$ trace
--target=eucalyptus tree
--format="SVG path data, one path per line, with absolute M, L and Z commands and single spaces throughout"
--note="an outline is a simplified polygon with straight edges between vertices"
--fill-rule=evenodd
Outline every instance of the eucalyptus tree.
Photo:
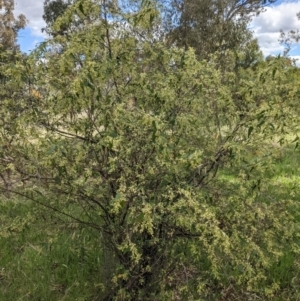
M 26 19 L 24 15 L 19 15 L 16 19 L 13 13 L 14 7 L 14 0 L 1 0 L 0 3 L 0 42 L 1 50 L 5 49 L 9 49 L 11 50 L 17 47 L 16 43 L 17 35 L 19 30 L 24 28 L 26 24 Z
M 276 1 L 246 0 L 218 0 L 212 1 L 206 0 L 202 1 L 186 0 L 171 0 L 166 4 L 162 4 L 166 12 L 164 21 L 168 34 L 168 39 L 169 43 L 187 48 L 193 46 L 199 58 L 208 58 L 210 54 L 220 51 L 222 53 L 227 50 L 237 51 L 241 48 L 247 49 L 249 45 L 255 41 L 252 36 L 251 32 L 248 28 L 249 22 L 253 16 L 261 13 L 266 5 Z
M 56 20 L 58 17 L 62 16 L 67 8 L 71 5 L 72 1 L 70 0 L 45 0 L 44 3 L 44 11 L 43 18 L 46 23 L 47 26 L 41 30 L 49 34 L 55 35 L 56 34 L 62 34 L 64 30 L 60 30 L 62 31 L 56 33 L 50 30 L 51 26 Z
M 279 40 L 281 44 L 285 46 L 284 55 L 288 55 L 288 54 L 291 49 L 292 45 L 299 42 L 300 40 L 300 33 L 299 29 L 293 29 L 288 32 L 284 32 L 282 29 L 280 32 L 280 38 Z M 298 13 L 297 14 L 297 18 L 300 19 L 300 12 Z

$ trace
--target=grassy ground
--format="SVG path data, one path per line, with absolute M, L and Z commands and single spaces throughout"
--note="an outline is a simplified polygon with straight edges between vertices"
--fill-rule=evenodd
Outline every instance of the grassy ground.
M 270 182 L 269 189 L 275 197 L 285 199 L 291 199 L 300 202 L 300 149 L 287 149 L 275 163 L 274 168 L 274 174 Z M 280 295 L 276 300 L 280 301 L 291 300 L 300 300 L 300 257 L 294 253 L 289 244 L 287 244 L 285 249 L 284 254 L 279 263 L 274 264 L 269 271 L 269 277 L 273 279 L 277 279 L 278 283 L 280 282 Z M 294 213 L 294 217 L 300 224 L 300 213 L 295 210 Z M 298 244 L 300 244 L 300 240 L 299 238 Z
M 101 284 L 103 280 L 103 270 L 101 275 L 101 266 L 102 254 L 99 254 L 99 248 L 93 248 L 99 240 L 91 232 L 80 228 L 74 223 L 57 225 L 57 221 L 43 215 L 39 211 L 34 205 L 22 202 L 5 202 L 0 205 L 1 228 L 0 245 L 0 300 L 6 301 L 29 300 L 97 300 L 96 295 L 101 296 Z
M 3 200 L 0 205 L 0 300 L 7 301 L 21 301 L 84 300 L 101 300 L 101 295 L 107 274 L 105 267 L 111 259 L 104 256 L 101 252 L 101 248 L 95 247 L 99 242 L 97 234 L 82 228 L 73 223 L 61 223 L 55 218 L 48 216 L 35 205 L 24 200 L 15 200 L 11 201 Z M 295 150 L 288 149 L 275 162 L 269 188 L 275 197 L 291 198 L 300 201 L 300 150 Z M 268 272 L 270 279 L 276 279 L 280 285 L 277 300 L 300 300 L 300 261 L 288 245 L 280 261 L 271 266 Z M 235 178 L 229 175 L 223 175 L 223 180 L 232 182 L 234 185 Z M 300 222 L 300 214 L 295 211 L 295 218 Z

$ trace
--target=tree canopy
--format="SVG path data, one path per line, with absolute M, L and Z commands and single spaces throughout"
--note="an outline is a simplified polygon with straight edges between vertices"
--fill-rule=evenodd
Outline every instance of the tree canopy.
M 252 17 L 262 12 L 267 3 L 260 0 L 246 0 L 242 1 L 238 0 L 195 1 L 191 0 L 172 0 L 165 8 L 167 11 L 165 19 L 165 25 L 168 30 L 168 38 L 169 42 L 185 48 L 193 47 L 199 58 L 207 58 L 212 53 L 219 51 L 223 52 L 227 50 L 237 51 L 242 47 L 247 48 L 254 40 L 250 31 L 247 26 Z
M 45 0 L 44 3 L 44 11 L 43 18 L 47 25 L 47 27 L 42 29 L 42 30 L 48 32 L 46 33 L 51 34 L 50 26 L 55 22 L 58 17 L 62 16 L 66 9 L 71 5 L 71 1 L 70 0 L 64 1 L 66 0 Z M 51 33 L 53 34 L 55 34 L 55 33 Z
M 26 19 L 24 15 L 21 15 L 16 18 L 15 18 L 13 13 L 14 7 L 14 0 L 1 0 L 0 3 L 0 11 L 1 9 L 0 18 L 0 44 L 2 49 L 12 49 L 16 47 L 16 42 L 17 34 L 19 30 L 24 28 L 26 24 Z

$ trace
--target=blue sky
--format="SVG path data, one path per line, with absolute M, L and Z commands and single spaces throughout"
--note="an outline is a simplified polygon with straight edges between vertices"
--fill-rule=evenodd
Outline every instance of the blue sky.
M 300 11 L 300 0 L 278 0 L 276 3 L 266 8 L 266 11 L 254 18 L 250 26 L 258 40 L 261 48 L 265 56 L 270 55 L 276 55 L 282 53 L 283 47 L 278 42 L 280 29 L 287 31 L 294 29 L 300 28 L 300 23 L 295 14 Z M 22 30 L 19 35 L 19 42 L 22 51 L 27 52 L 33 49 L 40 42 L 44 40 L 45 36 L 42 34 L 41 29 L 45 24 L 42 18 L 43 10 L 43 0 L 16 0 L 15 14 L 18 15 L 22 13 L 26 16 L 29 21 L 29 23 L 25 30 Z M 297 45 L 293 45 L 290 55 L 296 58 L 300 58 L 300 47 Z M 300 61 L 298 63 L 300 66 Z
M 36 45 L 44 40 L 44 37 L 33 34 L 31 29 L 29 28 L 31 27 L 28 27 L 23 30 L 20 31 L 18 37 L 18 41 L 20 45 L 22 51 L 27 52 L 29 52 L 34 49 Z
M 45 25 L 45 24 L 42 18 L 43 12 L 43 4 L 44 0 L 15 0 L 15 15 L 24 14 L 29 21 L 28 25 L 24 30 L 20 31 L 18 40 L 22 51 L 28 52 L 34 48 L 36 44 L 44 40 L 45 36 L 42 34 L 41 30 Z

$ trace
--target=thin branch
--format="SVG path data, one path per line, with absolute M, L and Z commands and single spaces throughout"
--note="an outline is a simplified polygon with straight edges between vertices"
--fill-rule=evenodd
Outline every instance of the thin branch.
M 93 223 L 89 223 L 78 218 L 70 214 L 64 212 L 48 204 L 46 204 L 34 198 L 27 195 L 27 194 L 16 191 L 9 189 L 4 189 L 0 187 L 0 190 L 4 192 L 9 192 L 19 196 L 23 197 L 32 201 L 36 203 L 53 211 L 72 219 L 79 223 L 97 230 L 101 230 L 108 234 L 112 234 L 108 231 L 107 231 L 101 227 Z

